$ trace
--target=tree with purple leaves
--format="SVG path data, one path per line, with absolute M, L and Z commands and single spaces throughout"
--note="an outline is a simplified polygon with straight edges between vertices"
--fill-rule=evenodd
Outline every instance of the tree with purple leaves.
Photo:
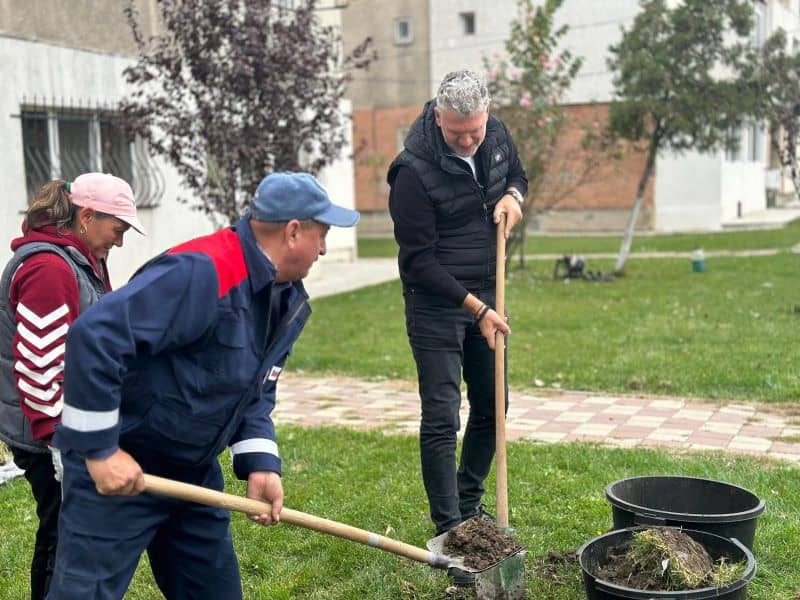
M 352 70 L 367 68 L 374 55 L 368 37 L 347 56 L 342 55 L 340 38 L 335 29 L 320 22 L 316 0 L 296 1 L 291 9 L 276 1 L 229 0 L 157 1 L 164 32 L 146 39 L 140 27 L 134 0 L 129 0 L 125 11 L 139 50 L 139 60 L 124 71 L 133 91 L 120 107 L 130 133 L 141 136 L 153 151 L 173 164 L 195 198 L 188 202 L 217 221 L 231 222 L 239 217 L 261 178 L 274 171 L 305 171 L 315 174 L 338 158 L 348 144 L 349 118 L 340 107 Z

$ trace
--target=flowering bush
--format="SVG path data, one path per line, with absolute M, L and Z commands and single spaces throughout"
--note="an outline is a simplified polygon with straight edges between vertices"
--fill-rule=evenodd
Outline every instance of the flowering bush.
M 513 136 L 529 180 L 529 189 L 523 208 L 526 221 L 535 208 L 552 207 L 561 198 L 583 182 L 600 155 L 593 147 L 603 139 L 602 127 L 584 126 L 584 138 L 578 149 L 572 151 L 558 147 L 559 138 L 570 118 L 561 104 L 583 61 L 558 45 L 568 29 L 566 25 L 554 30 L 554 15 L 564 0 L 547 0 L 540 6 L 534 6 L 532 0 L 518 0 L 518 18 L 512 22 L 510 35 L 505 45 L 506 53 L 494 52 L 490 58 L 485 55 L 483 59 L 489 89 L 493 99 L 493 112 L 506 123 Z M 517 244 L 521 248 L 524 242 L 525 227 L 518 227 L 509 245 L 509 257 Z

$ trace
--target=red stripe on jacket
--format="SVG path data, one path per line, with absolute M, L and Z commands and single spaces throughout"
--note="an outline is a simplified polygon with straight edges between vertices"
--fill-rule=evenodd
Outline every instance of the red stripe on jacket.
M 240 284 L 248 275 L 245 259 L 238 234 L 229 227 L 218 232 L 183 243 L 169 250 L 167 254 L 174 254 L 186 252 L 194 252 L 204 254 L 211 259 L 215 267 L 219 282 L 219 298 L 224 297 L 230 289 Z

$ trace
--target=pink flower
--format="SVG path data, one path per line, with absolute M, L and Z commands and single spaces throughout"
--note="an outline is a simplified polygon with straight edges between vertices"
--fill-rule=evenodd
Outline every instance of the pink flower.
M 515 69 L 510 72 L 510 77 L 513 81 L 514 80 L 518 79 L 520 75 L 520 71 L 516 69 Z
M 595 130 L 599 130 L 600 128 L 600 124 L 598 121 L 594 121 L 592 125 L 592 126 Z
M 497 72 L 493 70 L 491 70 L 487 72 L 487 79 L 491 81 L 493 81 L 495 80 L 497 76 Z
M 530 107 L 532 98 L 530 92 L 526 91 L 521 98 L 519 102 L 520 106 L 521 106 L 525 108 Z
M 543 53 L 541 55 L 540 53 L 539 59 L 542 64 L 544 64 L 548 62 L 548 58 L 547 54 Z

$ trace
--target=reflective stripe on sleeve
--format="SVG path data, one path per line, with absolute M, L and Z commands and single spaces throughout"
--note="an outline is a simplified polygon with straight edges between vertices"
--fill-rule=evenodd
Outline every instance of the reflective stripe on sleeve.
M 277 442 L 264 438 L 254 438 L 237 442 L 230 447 L 230 451 L 233 456 L 246 453 L 264 453 L 279 457 Z
M 83 432 L 91 432 L 105 430 L 113 427 L 119 422 L 119 409 L 115 409 L 108 411 L 92 411 L 79 409 L 66 403 L 63 408 L 62 417 L 62 424 L 66 427 L 73 430 Z

